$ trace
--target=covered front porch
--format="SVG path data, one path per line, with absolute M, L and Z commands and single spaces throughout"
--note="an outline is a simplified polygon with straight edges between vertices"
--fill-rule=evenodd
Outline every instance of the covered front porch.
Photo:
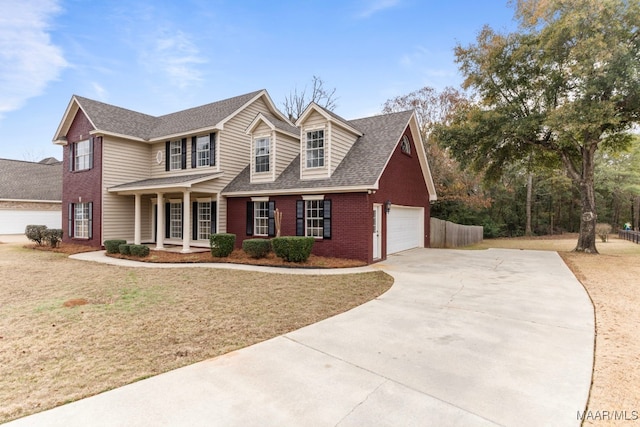
M 187 175 L 150 179 L 123 184 L 109 188 L 109 193 L 130 199 L 133 195 L 133 236 L 127 236 L 127 240 L 135 244 L 152 243 L 155 250 L 170 250 L 177 247 L 181 253 L 191 253 L 196 248 L 209 248 L 209 235 L 218 231 L 219 205 L 219 193 L 214 182 L 222 173 Z M 143 233 L 146 238 L 143 242 Z

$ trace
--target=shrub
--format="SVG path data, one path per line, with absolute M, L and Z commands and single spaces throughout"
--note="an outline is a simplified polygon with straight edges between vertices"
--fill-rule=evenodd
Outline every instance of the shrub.
M 262 258 L 266 256 L 270 252 L 271 248 L 271 242 L 266 239 L 247 239 L 242 242 L 242 247 L 243 251 L 253 258 Z
M 149 255 L 150 251 L 149 247 L 145 245 L 129 245 L 130 247 L 130 254 L 134 256 L 141 257 L 145 257 Z
M 272 247 L 276 255 L 286 261 L 295 262 L 305 262 L 310 255 L 315 239 L 310 237 L 284 236 L 286 237 L 278 237 L 271 240 Z
M 49 243 L 52 248 L 56 248 L 62 240 L 63 234 L 63 229 L 45 229 L 43 233 L 43 240 Z
M 107 253 L 112 254 L 119 253 L 119 246 L 123 244 L 126 244 L 126 240 L 105 240 L 104 243 L 105 248 Z
M 600 237 L 602 242 L 607 242 L 608 240 L 608 235 L 612 230 L 612 228 L 610 224 L 604 223 L 597 223 L 596 226 L 596 234 Z
M 213 257 L 227 257 L 233 250 L 235 246 L 236 235 L 228 233 L 218 233 L 210 235 L 210 243 L 211 253 Z
M 130 249 L 132 245 L 128 244 L 124 243 L 126 244 L 121 244 L 118 246 L 119 252 L 120 254 L 125 255 L 131 255 L 131 253 Z
M 25 228 L 25 236 L 30 240 L 35 242 L 39 245 L 43 244 L 44 237 L 44 233 L 47 228 L 45 225 L 27 225 Z

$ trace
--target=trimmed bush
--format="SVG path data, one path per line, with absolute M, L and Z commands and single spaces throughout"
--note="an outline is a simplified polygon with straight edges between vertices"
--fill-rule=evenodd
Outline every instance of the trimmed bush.
M 229 233 L 218 233 L 210 235 L 210 243 L 211 253 L 213 257 L 226 257 L 231 254 L 235 246 L 236 235 Z
M 315 239 L 312 237 L 284 236 L 271 239 L 271 245 L 276 255 L 286 261 L 295 262 L 305 262 L 308 258 L 310 256 Z
M 128 245 L 130 246 L 129 250 L 131 255 L 139 257 L 145 257 L 149 255 L 150 251 L 149 247 L 145 245 Z
M 57 248 L 62 240 L 63 234 L 63 229 L 45 229 L 43 233 L 43 240 L 49 243 L 52 248 Z
M 119 253 L 123 255 L 131 255 L 131 253 L 130 249 L 132 245 L 128 244 L 124 243 L 126 244 L 121 244 L 117 247 L 119 248 Z
M 242 247 L 243 251 L 253 258 L 262 258 L 266 256 L 270 252 L 271 248 L 271 242 L 266 239 L 247 239 L 242 242 Z
M 39 245 L 42 245 L 44 240 L 44 233 L 47 228 L 45 225 L 27 225 L 25 228 L 25 236 L 30 240 L 35 242 Z
M 126 240 L 105 240 L 104 243 L 105 248 L 107 253 L 112 254 L 119 253 L 119 246 L 127 243 Z

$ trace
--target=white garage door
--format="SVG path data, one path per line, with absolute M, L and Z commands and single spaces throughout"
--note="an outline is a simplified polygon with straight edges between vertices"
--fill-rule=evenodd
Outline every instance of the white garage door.
M 21 210 L 13 210 L 0 210 L 0 234 L 24 234 L 26 225 L 45 225 L 49 228 L 61 228 L 61 211 L 43 211 Z
M 408 207 L 392 205 L 390 212 L 387 216 L 387 254 L 391 254 L 412 248 L 424 246 L 424 208 L 418 207 Z

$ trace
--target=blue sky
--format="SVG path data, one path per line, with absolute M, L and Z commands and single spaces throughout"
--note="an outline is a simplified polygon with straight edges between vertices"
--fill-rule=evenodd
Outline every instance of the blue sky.
M 32 161 L 51 156 L 61 159 L 62 149 L 51 141 L 71 97 L 75 94 L 152 115 L 160 115 L 265 88 L 280 109 L 285 98 L 293 89 L 302 90 L 315 75 L 323 79 L 327 88 L 336 88 L 337 114 L 352 119 L 379 113 L 385 100 L 428 86 L 441 89 L 447 86 L 458 87 L 462 80 L 454 60 L 453 49 L 456 44 L 469 45 L 485 23 L 500 31 L 512 31 L 516 26 L 507 0 L 328 0 L 320 1 L 128 0 L 0 0 L 0 157 Z

